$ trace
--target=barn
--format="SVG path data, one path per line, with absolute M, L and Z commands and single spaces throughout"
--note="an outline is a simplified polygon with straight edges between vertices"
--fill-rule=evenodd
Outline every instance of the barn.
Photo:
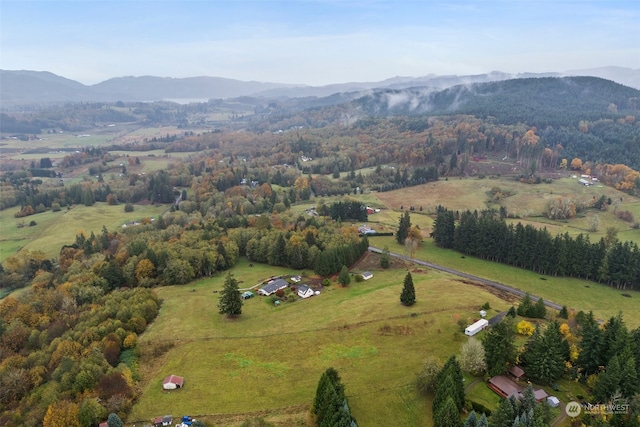
M 162 386 L 164 390 L 173 390 L 182 388 L 184 383 L 184 378 L 176 375 L 171 375 L 165 378 L 164 378 Z

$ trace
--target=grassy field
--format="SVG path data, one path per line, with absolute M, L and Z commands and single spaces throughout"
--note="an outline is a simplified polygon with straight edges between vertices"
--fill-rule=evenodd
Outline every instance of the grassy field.
M 77 234 L 84 231 L 88 236 L 92 231 L 96 234 L 100 233 L 104 225 L 110 230 L 120 229 L 123 224 L 147 217 L 154 217 L 167 210 L 166 206 L 161 205 L 135 206 L 134 212 L 125 213 L 123 205 L 110 206 L 105 203 L 96 203 L 93 207 L 88 207 L 81 205 L 74 206 L 69 211 L 65 208 L 58 212 L 47 211 L 42 213 L 19 219 L 13 217 L 18 208 L 12 208 L 0 211 L 0 261 L 15 253 L 18 249 L 23 248 L 30 250 L 42 250 L 49 258 L 57 258 L 61 246 L 73 243 Z M 17 227 L 18 222 L 24 222 L 25 226 L 21 228 Z M 27 226 L 32 221 L 36 221 L 36 225 L 32 227 Z
M 280 415 L 274 408 L 298 407 L 295 419 L 303 420 L 312 402 L 319 377 L 327 367 L 335 367 L 341 374 L 354 415 L 362 426 L 410 426 L 431 424 L 430 403 L 415 393 L 412 383 L 425 357 L 431 355 L 444 359 L 459 350 L 465 338 L 458 330 L 457 319 L 473 320 L 482 304 L 488 301 L 497 313 L 510 305 L 482 288 L 466 285 L 447 275 L 425 270 L 412 270 L 418 302 L 410 309 L 399 304 L 403 276 L 396 271 L 376 271 L 373 279 L 344 288 L 336 285 L 325 288 L 319 296 L 275 307 L 259 297 L 246 301 L 240 319 L 229 320 L 217 313 L 218 292 L 222 287 L 224 277 L 202 280 L 186 286 L 158 289 L 163 302 L 159 316 L 141 338 L 142 345 L 164 340 L 172 340 L 176 346 L 154 366 L 145 369 L 143 392 L 130 417 L 130 421 L 145 421 L 162 413 L 221 414 L 241 414 L 264 411 L 268 418 Z M 244 260 L 233 269 L 242 287 L 250 286 L 271 275 L 290 272 L 282 269 L 260 266 L 249 268 Z M 161 379 L 170 373 L 185 376 L 185 389 L 169 393 L 161 391 Z
M 598 319 L 607 319 L 622 310 L 627 326 L 634 328 L 640 326 L 640 293 L 627 291 L 621 291 L 598 283 L 572 278 L 544 276 L 537 273 L 497 263 L 482 260 L 471 257 L 462 257 L 460 253 L 450 250 L 437 248 L 431 239 L 425 239 L 416 253 L 415 257 L 424 260 L 463 271 L 467 273 L 509 285 L 562 305 L 567 305 L 570 309 L 588 311 L 592 310 Z M 404 253 L 404 247 L 396 243 L 393 237 L 371 238 L 370 243 L 375 246 L 380 247 L 388 246 L 391 252 Z M 631 294 L 631 298 L 623 296 L 623 293 Z

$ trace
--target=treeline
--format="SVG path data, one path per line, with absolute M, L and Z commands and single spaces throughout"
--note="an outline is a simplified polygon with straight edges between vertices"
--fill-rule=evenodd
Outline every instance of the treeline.
M 492 211 L 475 212 L 454 212 L 438 206 L 431 236 L 439 247 L 452 248 L 463 253 L 485 259 L 535 271 L 542 274 L 577 277 L 604 283 L 619 289 L 640 289 L 640 250 L 634 242 L 607 241 L 603 238 L 598 243 L 591 243 L 588 236 L 581 234 L 573 239 L 568 233 L 552 236 L 547 229 L 537 229 L 530 225 L 508 224 Z
M 332 204 L 329 209 L 329 214 L 332 219 L 337 220 L 352 220 L 364 222 L 368 220 L 367 208 L 365 204 L 357 201 L 347 201 L 343 202 L 341 201 Z

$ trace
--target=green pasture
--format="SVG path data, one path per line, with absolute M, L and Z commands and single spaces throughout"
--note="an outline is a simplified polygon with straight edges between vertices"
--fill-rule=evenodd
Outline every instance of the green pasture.
M 0 261 L 15 253 L 20 248 L 31 250 L 42 250 L 49 258 L 57 258 L 62 245 L 74 243 L 76 234 L 83 232 L 88 236 L 92 231 L 96 234 L 100 233 L 104 225 L 110 230 L 120 229 L 123 224 L 147 217 L 155 217 L 168 209 L 162 205 L 134 206 L 134 211 L 129 213 L 124 212 L 124 204 L 112 206 L 102 203 L 97 203 L 93 206 L 77 205 L 68 210 L 64 208 L 58 212 L 49 211 L 18 219 L 13 217 L 18 208 L 11 208 L 0 211 Z M 36 221 L 37 225 L 32 227 L 27 226 L 32 221 Z M 25 226 L 21 228 L 17 227 L 18 222 L 24 222 Z
M 431 239 L 425 239 L 415 254 L 416 258 L 463 271 L 467 273 L 515 287 L 545 299 L 568 307 L 573 310 L 593 311 L 597 318 L 605 320 L 621 311 L 627 324 L 630 329 L 640 326 L 640 293 L 631 291 L 622 291 L 599 283 L 573 278 L 548 276 L 502 264 L 483 260 L 472 257 L 466 257 L 455 251 L 436 247 Z M 371 245 L 382 248 L 387 244 L 391 252 L 404 253 L 404 247 L 395 242 L 393 237 L 370 238 Z M 626 298 L 623 293 L 632 295 Z
M 335 284 L 324 289 L 319 296 L 274 306 L 261 296 L 246 301 L 241 317 L 231 320 L 217 313 L 218 291 L 222 288 L 224 276 L 201 280 L 189 285 L 160 288 L 158 292 L 163 301 L 159 316 L 141 338 L 142 346 L 165 340 L 174 341 L 175 347 L 150 370 L 143 382 L 143 392 L 129 417 L 130 421 L 145 421 L 165 412 L 206 414 L 229 413 L 239 414 L 294 405 L 311 406 L 320 374 L 329 366 L 338 369 L 345 385 L 353 413 L 361 425 L 380 425 L 413 426 L 430 424 L 429 403 L 415 393 L 412 383 L 425 357 L 431 355 L 444 359 L 458 351 L 465 338 L 458 330 L 457 319 L 473 320 L 482 304 L 489 301 L 495 312 L 508 308 L 508 304 L 480 288 L 467 285 L 448 275 L 426 270 L 413 270 L 413 276 L 418 302 L 412 307 L 400 306 L 399 299 L 404 275 L 394 271 L 375 271 L 372 279 L 343 288 Z M 243 259 L 233 270 L 242 288 L 288 270 L 257 265 L 251 269 Z M 170 374 L 185 376 L 185 388 L 169 393 L 161 390 L 161 379 Z M 444 287 L 452 292 L 441 292 Z

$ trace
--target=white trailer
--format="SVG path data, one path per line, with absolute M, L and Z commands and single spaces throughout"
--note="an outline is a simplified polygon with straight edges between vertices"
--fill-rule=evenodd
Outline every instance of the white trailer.
M 487 327 L 489 323 L 487 319 L 481 319 L 470 325 L 466 328 L 465 329 L 465 335 L 470 336 L 472 336 L 476 334 Z

